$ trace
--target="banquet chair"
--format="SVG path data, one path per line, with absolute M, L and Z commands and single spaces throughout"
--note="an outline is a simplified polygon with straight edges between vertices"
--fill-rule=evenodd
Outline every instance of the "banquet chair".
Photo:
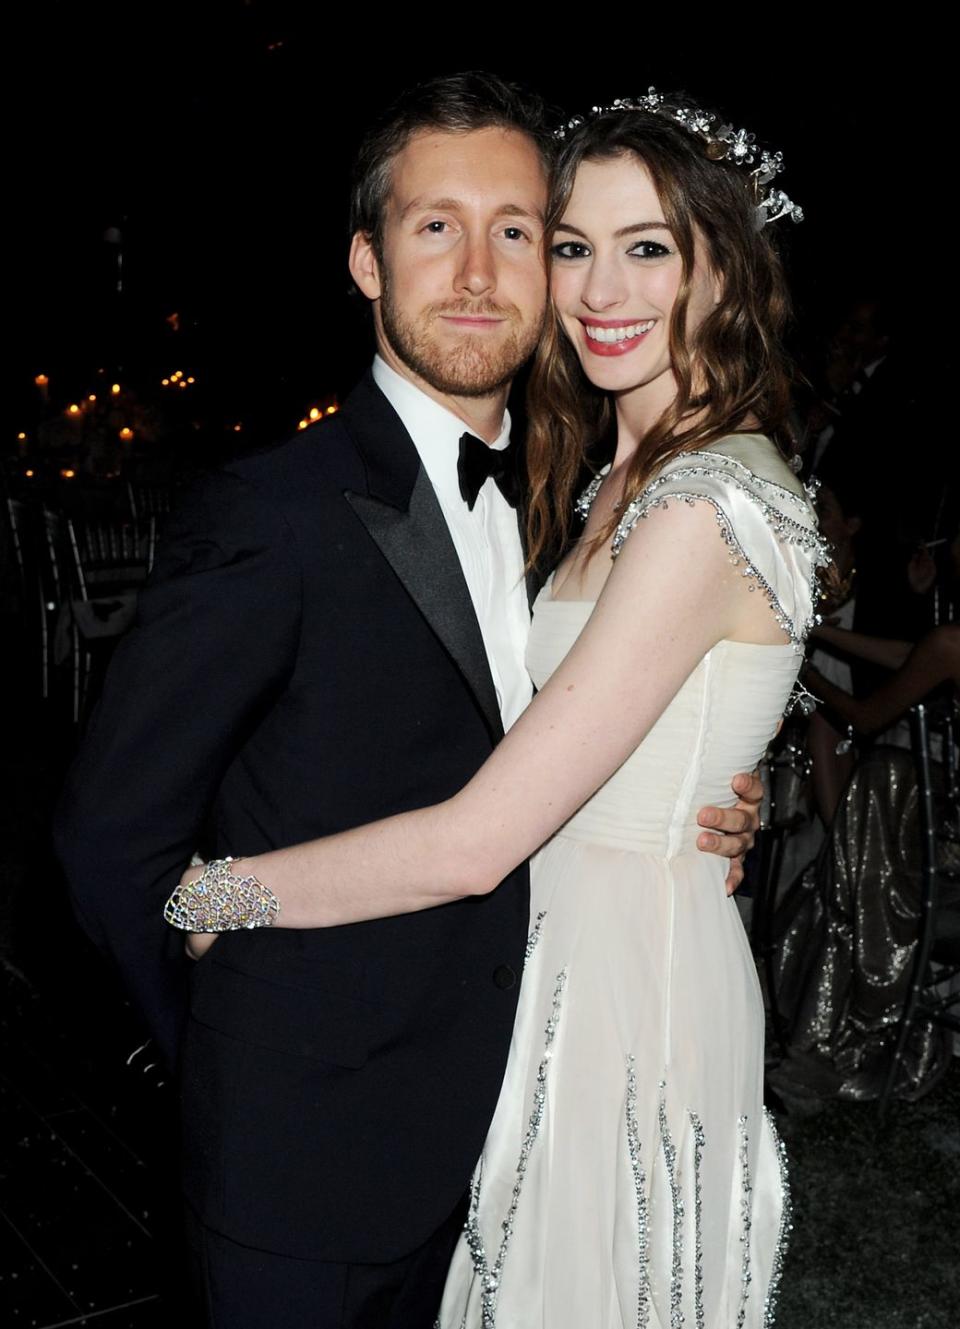
M 957 702 L 952 700 L 917 703 L 909 713 L 912 749 L 916 774 L 921 864 L 919 932 L 909 988 L 900 1019 L 894 1056 L 878 1103 L 881 1123 L 897 1084 L 909 1039 L 919 1021 L 926 1021 L 960 1035 L 960 900 L 960 796 L 957 761 Z M 934 797 L 935 787 L 931 739 L 936 733 L 941 739 L 946 809 L 938 811 Z
M 127 482 L 127 494 L 130 516 L 134 522 L 142 522 L 149 518 L 161 517 L 170 511 L 170 495 L 168 489 L 142 485 L 135 485 L 131 482 Z
M 41 695 L 46 701 L 52 697 L 54 667 L 70 659 L 75 674 L 78 664 L 78 637 L 75 629 L 64 626 L 67 603 L 67 595 L 62 556 L 63 521 L 60 515 L 44 506 L 40 514 L 40 527 L 37 539 L 37 589 L 39 604 L 41 679 Z
M 70 616 L 76 643 L 73 698 L 73 719 L 78 725 L 88 702 L 94 664 L 98 659 L 104 664 L 116 641 L 132 622 L 136 609 L 137 594 L 152 569 L 156 545 L 156 516 L 151 516 L 141 522 L 77 522 L 68 518 L 66 525 L 71 564 Z
M 5 503 L 6 519 L 5 544 L 21 587 L 25 587 L 26 581 L 24 544 L 25 511 L 21 501 L 8 495 Z

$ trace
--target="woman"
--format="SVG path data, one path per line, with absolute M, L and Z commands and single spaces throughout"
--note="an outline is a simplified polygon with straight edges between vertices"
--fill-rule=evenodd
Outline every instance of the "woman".
M 785 1101 L 874 1100 L 881 1096 L 889 1074 L 914 963 L 921 909 L 921 853 L 915 762 L 911 752 L 886 740 L 862 753 L 840 798 L 824 849 L 783 899 L 776 918 L 775 968 L 778 1006 L 789 1027 L 785 1058 L 770 1072 L 770 1081 Z M 960 624 L 942 623 L 913 644 L 823 625 L 816 634 L 842 653 L 890 669 L 890 677 L 866 696 L 855 698 L 811 666 L 804 681 L 839 728 L 873 737 L 892 726 L 910 707 L 939 690 L 946 698 L 960 687 Z M 944 1030 L 919 1020 L 903 1053 L 894 1094 L 912 1100 L 931 1090 L 949 1065 L 949 1041 Z M 957 808 L 946 790 L 938 762 L 933 766 L 938 832 L 935 855 L 944 872 L 958 870 Z M 952 552 L 955 572 L 960 570 L 960 537 L 954 537 Z M 931 735 L 938 757 L 940 734 Z
M 960 688 L 960 624 L 946 623 L 931 630 L 916 645 L 873 637 L 840 628 L 828 628 L 830 642 L 852 654 L 896 670 L 890 679 L 866 697 L 858 698 L 849 694 L 812 666 L 805 671 L 806 686 L 844 723 L 859 734 L 867 735 L 876 734 L 900 718 L 909 707 L 925 698 L 934 689 L 947 682 Z
M 779 266 L 761 222 L 793 205 L 766 190 L 774 161 L 765 155 L 754 175 L 736 164 L 747 138 L 651 93 L 640 110 L 619 109 L 573 129 L 561 154 L 552 219 L 554 311 L 534 369 L 529 463 L 531 556 L 545 562 L 565 545 L 584 452 L 616 418 L 616 452 L 577 505 L 586 529 L 539 597 L 527 661 L 540 693 L 469 786 L 448 802 L 307 845 L 246 860 L 243 872 L 256 882 L 251 907 L 289 926 L 321 926 L 427 907 L 493 888 L 507 869 L 543 846 L 532 867 L 533 926 L 511 1056 L 497 1112 L 474 1181 L 465 1238 L 451 1268 L 439 1323 L 446 1325 L 601 1326 L 631 1324 L 759 1325 L 772 1302 L 787 1219 L 781 1157 L 762 1109 L 763 1010 L 749 947 L 717 864 L 697 863 L 695 810 L 725 794 L 727 772 L 756 762 L 776 728 L 797 675 L 799 647 L 812 619 L 815 564 L 824 558 L 809 500 L 769 438 L 786 414 L 787 378 L 777 339 L 786 308 Z M 172 903 L 184 918 L 204 903 L 189 884 Z M 635 808 L 658 809 L 640 823 Z

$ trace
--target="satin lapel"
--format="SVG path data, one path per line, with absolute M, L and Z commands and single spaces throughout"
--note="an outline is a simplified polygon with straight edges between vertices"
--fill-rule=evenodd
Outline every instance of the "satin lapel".
M 475 697 L 495 741 L 503 736 L 502 720 L 479 625 L 457 555 L 436 495 L 422 467 L 417 475 L 406 512 L 370 496 L 348 491 L 345 496 L 426 620 L 460 670 Z

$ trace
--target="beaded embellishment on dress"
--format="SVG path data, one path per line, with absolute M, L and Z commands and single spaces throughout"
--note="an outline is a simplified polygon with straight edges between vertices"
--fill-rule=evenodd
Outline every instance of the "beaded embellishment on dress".
M 809 489 L 800 494 L 784 485 L 759 476 L 734 457 L 708 449 L 681 454 L 667 465 L 624 509 L 611 541 L 611 556 L 616 559 L 634 526 L 654 509 L 667 507 L 670 500 L 690 502 L 707 501 L 714 507 L 720 532 L 728 547 L 733 565 L 743 567 L 743 576 L 760 588 L 769 602 L 778 622 L 799 653 L 808 635 L 819 619 L 814 609 L 819 599 L 817 569 L 830 564 L 830 547 L 818 531 Z M 769 527 L 784 544 L 798 546 L 809 558 L 809 613 L 799 620 L 784 608 L 767 576 L 756 564 L 739 540 L 722 494 L 729 487 L 746 497 L 762 514 Z M 609 467 L 595 475 L 575 503 L 575 512 L 585 521 Z

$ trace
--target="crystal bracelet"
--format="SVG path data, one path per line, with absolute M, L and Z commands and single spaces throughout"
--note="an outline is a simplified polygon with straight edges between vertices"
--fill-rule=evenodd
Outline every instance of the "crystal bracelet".
M 240 858 L 228 857 L 206 863 L 199 877 L 178 886 L 164 906 L 164 918 L 172 926 L 185 931 L 197 933 L 216 933 L 273 926 L 279 914 L 280 903 L 275 893 L 252 874 L 241 876 L 231 870 L 232 865 L 241 862 Z

